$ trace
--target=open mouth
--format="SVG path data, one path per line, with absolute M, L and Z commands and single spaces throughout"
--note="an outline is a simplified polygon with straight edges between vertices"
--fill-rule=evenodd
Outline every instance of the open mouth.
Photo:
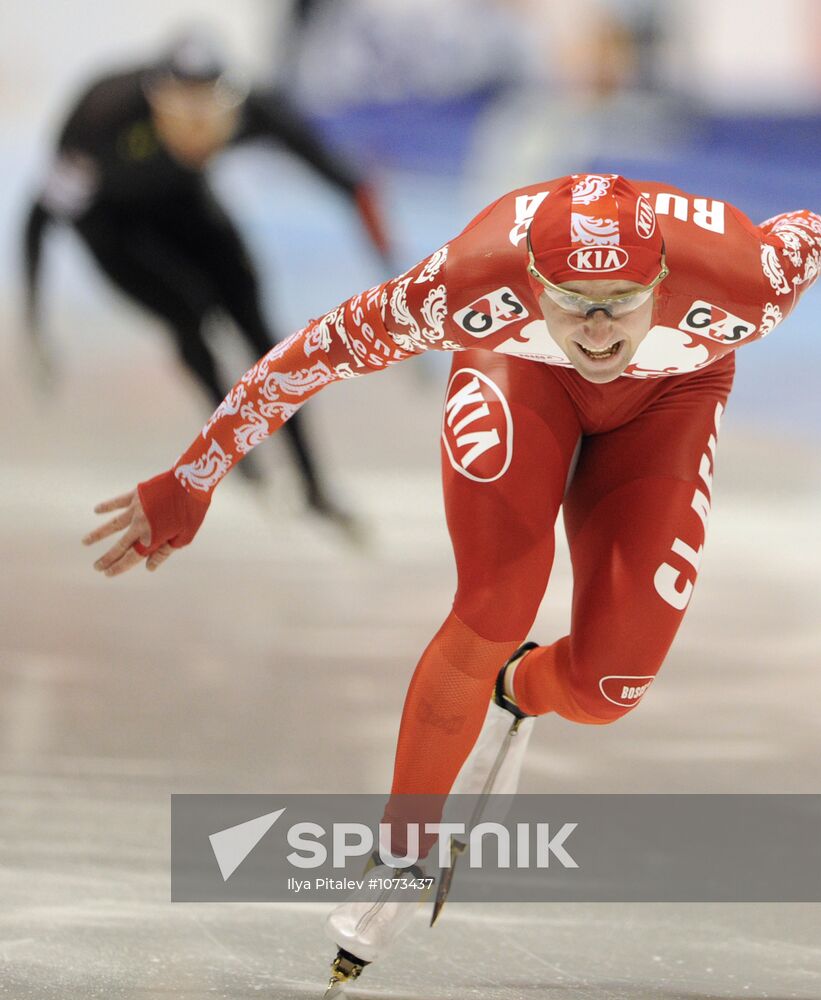
M 577 345 L 584 354 L 592 360 L 597 361 L 605 360 L 613 357 L 618 354 L 624 341 L 618 341 L 607 348 L 600 350 L 595 350 L 587 348 L 582 345 L 577 343 Z

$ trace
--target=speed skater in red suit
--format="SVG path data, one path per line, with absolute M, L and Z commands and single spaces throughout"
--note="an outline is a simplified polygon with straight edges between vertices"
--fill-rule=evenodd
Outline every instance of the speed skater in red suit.
M 335 381 L 376 371 L 430 349 L 455 352 L 442 421 L 442 467 L 446 512 L 459 578 L 453 606 L 419 661 L 405 700 L 387 821 L 393 821 L 393 854 L 402 848 L 402 796 L 479 790 L 486 775 L 475 773 L 500 734 L 515 729 L 525 743 L 532 717 L 553 712 L 576 723 L 605 725 L 633 710 L 649 690 L 686 612 L 699 570 L 710 507 L 718 430 L 732 385 L 736 348 L 771 334 L 817 277 L 821 260 L 821 216 L 802 209 L 755 224 L 729 203 L 611 174 L 579 174 L 510 191 L 483 210 L 458 236 L 402 275 L 353 297 L 280 343 L 246 372 L 173 468 L 95 509 L 116 515 L 85 538 L 87 545 L 122 531 L 94 568 L 115 577 L 144 562 L 151 571 L 195 537 L 217 484 L 248 451 L 283 424 L 312 394 Z M 574 580 L 570 633 L 547 645 L 523 644 L 548 584 L 554 553 L 554 525 L 562 506 Z M 337 970 L 340 985 L 376 957 L 404 920 L 388 909 L 368 940 L 356 935 L 358 911 L 350 905 L 334 925 L 344 962 Z M 522 754 L 512 754 L 504 790 L 515 789 Z

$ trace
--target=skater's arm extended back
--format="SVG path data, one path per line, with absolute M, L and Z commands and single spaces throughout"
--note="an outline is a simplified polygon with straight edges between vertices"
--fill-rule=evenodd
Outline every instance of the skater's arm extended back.
M 276 90 L 264 91 L 254 89 L 248 97 L 245 111 L 246 122 L 240 138 L 267 138 L 282 144 L 316 171 L 328 182 L 347 194 L 353 195 L 359 183 L 357 173 L 344 159 L 327 148 L 310 123 L 296 110 L 282 93 Z
M 329 148 L 318 135 L 310 123 L 292 107 L 286 97 L 277 91 L 252 91 L 246 106 L 246 125 L 241 137 L 253 138 L 266 137 L 280 142 L 311 167 L 322 177 L 353 201 L 372 244 L 387 265 L 391 250 L 389 235 L 372 185 L 339 154 Z

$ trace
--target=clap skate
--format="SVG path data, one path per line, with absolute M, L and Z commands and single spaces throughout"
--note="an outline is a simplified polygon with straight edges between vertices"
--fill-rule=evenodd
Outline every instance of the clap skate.
M 505 694 L 505 672 L 539 644 L 529 641 L 517 649 L 501 669 L 498 675 L 494 695 L 490 703 L 483 727 L 471 752 L 462 767 L 451 790 L 451 795 L 471 795 L 480 797 L 466 825 L 468 832 L 486 815 L 489 795 L 512 797 L 517 791 L 525 754 L 535 719 L 521 711 Z M 440 875 L 430 926 L 434 925 L 444 905 L 450 890 L 458 857 L 466 848 L 466 843 L 452 837 L 450 848 L 450 866 L 443 869 Z M 494 801 L 494 819 L 500 823 L 508 813 L 509 805 L 497 797 Z
M 419 904 L 427 895 L 427 888 L 420 888 L 416 901 L 407 901 L 408 889 L 396 887 L 396 879 L 425 879 L 424 872 L 417 866 L 405 869 L 395 869 L 383 864 L 377 853 L 365 871 L 369 881 L 375 880 L 377 885 L 371 899 L 362 899 L 360 893 L 334 909 L 328 917 L 325 926 L 326 935 L 337 945 L 338 953 L 331 966 L 331 976 L 324 1000 L 340 995 L 348 984 L 358 979 L 365 967 L 387 950 L 412 919 Z M 400 900 L 394 898 L 400 894 L 405 898 Z

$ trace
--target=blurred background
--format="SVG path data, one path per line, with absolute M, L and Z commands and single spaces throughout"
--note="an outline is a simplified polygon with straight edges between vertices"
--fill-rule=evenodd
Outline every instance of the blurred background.
M 12 340 L 20 266 L 19 233 L 27 203 L 47 175 L 58 129 L 87 83 L 105 73 L 153 61 L 178 31 L 199 25 L 214 31 L 237 66 L 259 84 L 278 84 L 286 90 L 331 147 L 377 182 L 393 238 L 397 268 L 411 264 L 455 233 L 483 205 L 512 187 L 571 171 L 601 169 L 672 184 L 729 200 L 758 221 L 790 207 L 816 207 L 821 146 L 821 10 L 813 0 L 786 0 L 775 9 L 763 0 L 685 0 L 451 0 L 298 0 L 240 0 L 228 6 L 199 0 L 110 4 L 84 0 L 82 18 L 65 4 L 47 2 L 27 6 L 6 1 L 0 51 L 0 137 L 4 196 L 0 213 L 0 281 Z M 344 202 L 310 171 L 271 144 L 243 144 L 212 160 L 210 180 L 253 248 L 279 328 L 285 331 L 382 277 Z M 743 354 L 747 373 L 733 402 L 755 419 L 764 388 L 778 400 L 763 420 L 796 423 L 820 417 L 807 365 L 794 369 L 795 357 L 819 359 L 819 337 L 809 334 L 812 309 L 804 305 L 786 333 Z M 65 366 L 89 359 L 93 330 L 109 308 L 121 324 L 123 311 L 67 239 L 48 254 L 49 322 L 55 351 Z M 118 353 L 125 335 L 106 335 L 93 348 Z
M 438 429 L 449 358 L 423 358 L 324 392 L 304 410 L 308 433 L 336 496 L 367 525 L 368 545 L 356 548 L 329 525 L 304 517 L 292 468 L 277 438 L 260 450 L 275 479 L 265 494 L 234 476 L 222 486 L 197 544 L 151 578 L 139 571 L 113 582 L 96 577 L 78 540 L 93 524 L 92 505 L 169 466 L 197 432 L 212 406 L 180 364 L 161 324 L 113 289 L 69 226 L 58 227 L 44 248 L 42 334 L 50 366 L 35 357 L 23 323 L 22 225 L 51 168 L 57 132 L 82 91 L 99 75 L 153 62 L 178 31 L 197 25 L 214 31 L 242 74 L 287 94 L 331 151 L 373 185 L 391 241 L 391 264 L 403 270 L 453 236 L 484 205 L 512 187 L 580 170 L 618 172 L 730 201 L 758 221 L 796 207 L 821 210 L 821 3 L 811 0 L 343 0 L 80 0 L 0 1 L 0 312 L 2 632 L 0 643 L 0 960 L 14 997 L 163 996 L 302 996 L 321 986 L 330 954 L 311 909 L 170 907 L 167 901 L 167 803 L 171 791 L 386 791 L 402 698 L 417 657 L 449 609 L 454 580 L 438 485 Z M 537 735 L 525 787 L 529 791 L 818 791 L 821 606 L 818 433 L 821 428 L 821 298 L 814 288 L 775 335 L 739 351 L 737 383 L 722 430 L 713 518 L 701 580 L 680 637 L 645 706 L 606 732 L 550 720 Z M 425 973 L 392 956 L 380 981 L 386 995 L 462 998 L 479 975 L 485 997 L 607 998 L 819 996 L 819 907 L 614 907 L 507 910 L 500 928 L 457 907 L 434 948 L 419 927 L 412 946 L 428 960 Z M 282 335 L 388 275 L 346 198 L 276 143 L 250 142 L 228 149 L 208 163 L 208 181 L 247 242 L 260 275 L 266 313 Z M 563 549 L 535 635 L 549 641 L 567 627 L 571 580 Z M 253 359 L 227 337 L 213 341 L 224 375 L 232 381 Z M 518 957 L 503 983 L 497 971 L 498 936 Z

